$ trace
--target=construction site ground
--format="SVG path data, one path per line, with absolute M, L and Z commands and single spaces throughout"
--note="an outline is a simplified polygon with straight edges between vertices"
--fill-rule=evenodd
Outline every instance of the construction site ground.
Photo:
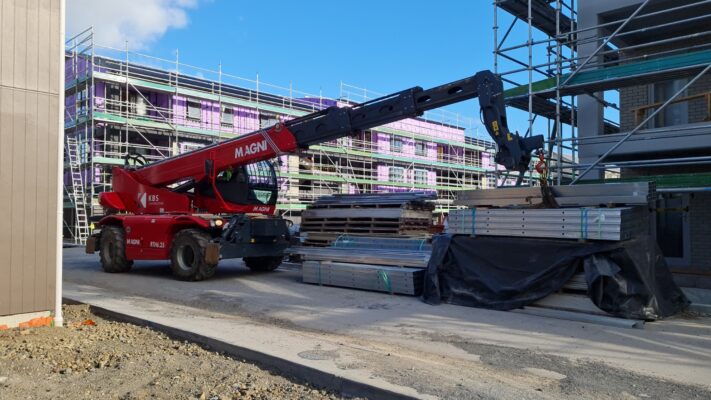
M 499 399 L 578 398 L 604 399 L 635 398 L 684 399 L 711 397 L 711 318 L 690 313 L 645 325 L 645 329 L 626 329 L 513 313 L 446 305 L 430 306 L 413 297 L 303 284 L 297 265 L 287 264 L 273 273 L 252 273 L 238 260 L 223 260 L 214 279 L 203 282 L 183 282 L 172 279 L 167 262 L 138 262 L 128 274 L 103 274 L 96 255 L 86 255 L 81 248 L 64 249 L 64 297 L 165 328 L 186 332 L 216 348 L 235 349 L 273 365 L 287 375 L 305 376 L 304 371 L 312 371 L 317 384 L 325 383 L 337 392 L 368 397 L 366 392 L 356 393 L 358 386 L 342 384 L 341 380 L 379 388 L 395 394 L 419 398 L 495 398 Z M 323 377 L 332 376 L 330 385 Z
M 121 399 L 125 400 L 154 398 L 165 399 L 270 399 L 274 398 L 293 399 L 332 399 L 340 397 L 326 391 L 292 381 L 249 363 L 205 349 L 193 343 L 174 340 L 159 332 L 132 324 L 108 320 L 91 312 L 89 305 L 65 305 L 66 327 L 62 329 L 42 328 L 0 331 L 0 399 Z

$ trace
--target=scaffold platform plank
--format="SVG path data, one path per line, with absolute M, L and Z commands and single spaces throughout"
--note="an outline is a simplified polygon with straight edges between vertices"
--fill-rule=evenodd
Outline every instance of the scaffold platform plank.
M 550 119 L 555 119 L 556 111 L 556 104 L 551 100 L 534 95 L 533 97 L 532 112 L 537 115 Z M 511 106 L 524 111 L 529 111 L 528 96 L 517 96 L 519 97 L 509 98 L 505 100 L 507 105 Z M 562 123 L 569 125 L 574 122 L 577 128 L 577 120 L 572 121 L 572 114 L 571 107 L 561 105 L 560 115 Z M 604 121 L 605 134 L 614 134 L 620 131 L 619 126 L 608 121 Z M 577 114 L 577 106 L 575 110 Z
M 560 95 L 575 95 L 645 84 L 663 80 L 677 79 L 687 77 L 699 72 L 711 63 L 711 50 L 704 50 L 624 64 L 610 67 L 586 70 L 578 73 L 560 91 Z M 532 90 L 538 97 L 551 98 L 556 95 L 556 78 L 554 77 L 532 83 Z M 504 91 L 504 96 L 508 102 L 517 97 L 528 97 L 528 85 L 522 85 Z M 561 82 L 565 81 L 570 74 L 561 75 Z

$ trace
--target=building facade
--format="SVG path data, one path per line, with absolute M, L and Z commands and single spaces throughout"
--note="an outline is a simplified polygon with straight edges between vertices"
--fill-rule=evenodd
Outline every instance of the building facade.
M 98 194 L 111 188 L 111 167 L 124 164 L 124 155 L 138 152 L 150 162 L 176 155 L 332 106 L 345 106 L 378 97 L 362 89 L 342 84 L 340 99 L 328 99 L 233 76 L 161 60 L 164 66 L 154 58 L 129 52 L 107 55 L 92 43 L 91 29 L 68 42 L 66 61 L 65 135 L 68 141 L 67 163 L 65 170 L 65 237 L 81 241 L 89 232 L 92 219 L 103 215 L 103 210 L 98 203 Z M 299 154 L 281 156 L 275 161 L 280 187 L 279 212 L 298 221 L 300 211 L 317 197 L 337 193 L 360 193 L 406 191 L 433 191 L 438 193 L 437 213 L 449 210 L 457 190 L 492 186 L 495 180 L 486 178 L 493 169 L 490 142 L 472 137 L 469 130 L 474 123 L 444 112 L 399 121 L 345 138 L 312 146 Z
M 615 46 L 624 49 L 619 58 L 620 64 L 655 61 L 661 68 L 637 79 L 640 84 L 625 85 L 619 88 L 619 135 L 601 135 L 597 129 L 604 115 L 604 106 L 590 97 L 581 104 L 580 115 L 586 119 L 582 123 L 591 139 L 580 144 L 581 162 L 589 162 L 603 155 L 615 143 L 631 132 L 636 131 L 607 157 L 607 161 L 620 163 L 621 180 L 654 180 L 661 194 L 657 204 L 656 231 L 659 244 L 678 280 L 685 285 L 711 287 L 711 209 L 711 163 L 707 158 L 711 151 L 711 72 L 704 72 L 705 66 L 711 65 L 711 37 L 703 33 L 710 22 L 711 6 L 698 1 L 654 1 L 642 7 L 643 1 L 586 1 L 579 4 L 579 19 L 581 28 L 594 27 L 617 20 L 624 20 L 638 10 L 637 17 L 631 18 L 619 36 L 610 40 Z M 580 47 L 581 56 L 592 54 L 595 49 L 593 43 Z M 599 36 L 609 35 L 609 28 L 602 27 L 589 31 Z M 600 178 L 599 172 L 590 178 Z
M 711 75 L 711 35 L 706 28 L 711 18 L 711 4 L 697 0 L 561 0 L 551 1 L 529 0 L 495 0 L 494 12 L 499 12 L 495 32 L 503 35 L 495 45 L 495 64 L 508 83 L 505 94 L 507 104 L 529 113 L 531 121 L 547 121 L 548 149 L 557 149 L 561 157 L 551 163 L 555 178 L 562 183 L 654 181 L 657 189 L 653 232 L 675 276 L 682 285 L 711 287 L 711 221 L 708 216 L 711 203 Z M 528 41 L 512 43 L 512 38 L 528 37 Z M 571 162 L 564 162 L 565 154 L 571 155 Z
M 38 326 L 61 322 L 61 185 L 62 118 L 61 109 L 63 93 L 62 64 L 64 0 L 3 0 L 0 4 L 0 186 L 0 202 L 5 212 L 0 223 L 0 329 L 22 326 Z

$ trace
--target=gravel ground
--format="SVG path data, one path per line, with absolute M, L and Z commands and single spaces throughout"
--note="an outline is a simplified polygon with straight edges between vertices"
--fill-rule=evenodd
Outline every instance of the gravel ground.
M 64 305 L 66 329 L 41 328 L 0 332 L 0 399 L 147 399 L 151 398 L 172 399 L 337 399 L 334 394 L 295 382 L 248 363 L 210 351 L 192 343 L 173 340 L 163 334 L 144 327 L 104 319 L 94 314 L 84 305 Z

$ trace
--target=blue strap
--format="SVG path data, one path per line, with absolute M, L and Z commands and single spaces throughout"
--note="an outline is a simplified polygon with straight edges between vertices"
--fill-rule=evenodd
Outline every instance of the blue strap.
M 346 234 L 340 234 L 333 243 L 332 247 L 338 247 L 339 242 L 343 239 L 346 241 L 348 240 L 348 235 Z
M 605 220 L 605 214 L 599 209 L 598 208 L 597 225 L 597 233 L 598 239 L 601 239 L 602 238 L 601 231 L 602 226 L 601 225 Z
M 581 239 L 587 239 L 588 237 L 588 208 L 584 207 L 580 209 L 580 235 Z
M 389 278 L 386 272 L 382 270 L 378 270 L 378 275 L 385 285 L 387 291 L 391 294 L 393 294 L 392 286 Z

